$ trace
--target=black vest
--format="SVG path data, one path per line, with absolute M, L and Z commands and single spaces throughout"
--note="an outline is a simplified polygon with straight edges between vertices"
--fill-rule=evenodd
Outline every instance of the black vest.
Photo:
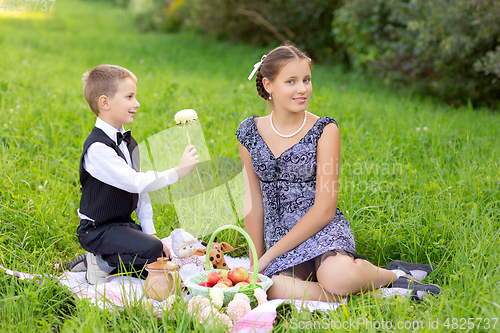
M 89 147 L 96 142 L 100 142 L 112 148 L 121 157 L 126 160 L 123 154 L 114 141 L 99 128 L 94 127 L 92 131 L 84 143 L 83 150 L 80 161 L 80 178 L 82 194 L 80 202 L 80 212 L 90 218 L 96 221 L 96 224 L 112 222 L 133 222 L 131 215 L 133 211 L 137 208 L 139 194 L 135 193 L 130 193 L 102 182 L 90 175 L 83 167 L 83 163 L 84 157 Z M 140 171 L 139 160 L 139 151 L 136 141 L 132 138 L 128 148 L 131 153 L 131 160 L 136 171 Z

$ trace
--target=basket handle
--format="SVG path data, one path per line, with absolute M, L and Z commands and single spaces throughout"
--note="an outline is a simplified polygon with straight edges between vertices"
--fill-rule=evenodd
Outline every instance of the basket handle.
M 258 263 L 256 250 L 253 242 L 250 237 L 246 232 L 246 231 L 239 227 L 234 225 L 226 225 L 220 227 L 215 230 L 210 239 L 207 245 L 206 256 L 206 266 L 207 270 L 211 270 L 210 263 L 210 250 L 213 242 L 218 232 L 227 229 L 232 229 L 237 231 L 241 233 L 246 239 L 251 249 L 254 261 L 254 265 L 253 274 L 251 282 L 248 286 L 240 287 L 240 291 L 243 291 L 245 289 L 254 289 L 258 278 Z

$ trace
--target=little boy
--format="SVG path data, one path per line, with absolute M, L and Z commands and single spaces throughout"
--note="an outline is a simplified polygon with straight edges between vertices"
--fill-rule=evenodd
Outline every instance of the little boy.
M 178 167 L 161 172 L 151 171 L 144 173 L 140 172 L 139 153 L 136 142 L 129 131 L 124 131 L 123 125 L 131 123 L 140 105 L 136 98 L 136 76 L 127 69 L 112 65 L 100 65 L 85 73 L 82 79 L 84 83 L 83 89 L 84 95 L 91 109 L 97 116 L 95 126 L 84 144 L 80 162 L 80 178 L 82 193 L 78 214 L 81 220 L 77 229 L 77 236 L 82 247 L 89 252 L 86 256 L 86 277 L 89 284 L 103 283 L 108 275 L 115 272 L 121 267 L 140 271 L 146 263 L 153 262 L 164 253 L 170 258 L 169 250 L 156 235 L 153 219 L 152 207 L 147 193 L 172 184 L 192 171 L 199 160 L 196 149 L 191 145 L 186 147 Z M 140 225 L 135 223 L 130 214 L 135 211 Z

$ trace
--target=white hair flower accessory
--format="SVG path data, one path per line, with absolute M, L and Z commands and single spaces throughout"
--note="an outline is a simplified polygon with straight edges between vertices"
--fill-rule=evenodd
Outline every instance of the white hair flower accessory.
M 185 109 L 177 112 L 174 117 L 176 124 L 184 124 L 188 123 L 193 122 L 198 119 L 198 117 L 196 111 L 192 109 Z
M 255 73 L 257 72 L 258 68 L 259 68 L 266 57 L 266 55 L 264 55 L 260 58 L 262 59 L 254 65 L 254 68 L 250 75 L 249 74 L 248 80 L 251 80 Z

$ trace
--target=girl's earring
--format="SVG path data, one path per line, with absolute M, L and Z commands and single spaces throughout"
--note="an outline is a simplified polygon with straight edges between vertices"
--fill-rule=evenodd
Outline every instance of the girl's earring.
M 272 97 L 270 92 L 269 95 L 269 100 L 272 100 Z

